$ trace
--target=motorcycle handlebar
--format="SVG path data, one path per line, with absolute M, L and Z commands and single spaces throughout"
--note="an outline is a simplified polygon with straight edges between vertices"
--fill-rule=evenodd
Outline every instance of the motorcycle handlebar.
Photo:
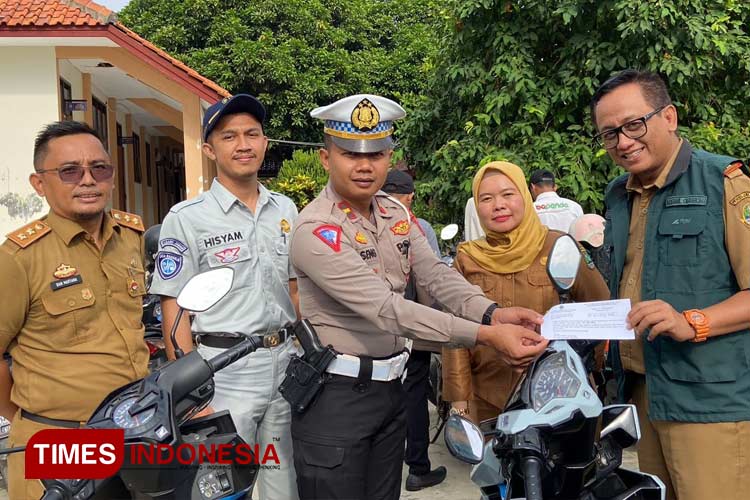
M 68 498 L 59 486 L 55 485 L 46 490 L 44 494 L 40 500 L 65 500 Z
M 525 493 L 525 498 L 528 500 L 543 500 L 542 490 L 541 469 L 541 462 L 539 458 L 532 456 L 524 458 L 522 463 L 524 479 Z
M 263 346 L 262 340 L 257 336 L 248 336 L 250 337 L 233 347 L 228 349 L 222 353 L 211 359 L 206 361 L 212 372 L 213 373 L 222 369 Z

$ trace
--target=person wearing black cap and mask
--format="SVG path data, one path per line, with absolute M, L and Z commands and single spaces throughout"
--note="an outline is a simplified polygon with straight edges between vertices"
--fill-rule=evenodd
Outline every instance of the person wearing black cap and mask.
M 575 219 L 583 214 L 582 206 L 572 200 L 560 197 L 557 192 L 554 174 L 548 170 L 540 169 L 532 172 L 529 181 L 530 187 L 535 209 L 543 225 L 551 229 L 568 233 L 570 226 Z
M 287 197 L 268 190 L 257 181 L 268 141 L 263 131 L 265 109 L 259 101 L 250 95 L 240 94 L 216 103 L 206 110 L 203 123 L 203 153 L 217 164 L 217 175 L 208 191 L 172 207 L 162 224 L 151 292 L 162 296 L 163 330 L 170 355 L 174 352 L 168 337 L 177 311 L 176 296 L 189 278 L 195 274 L 219 266 L 233 267 L 235 275 L 232 290 L 213 308 L 196 316 L 192 328 L 198 339 L 198 351 L 204 358 L 211 358 L 238 343 L 251 334 L 264 334 L 264 347 L 214 375 L 215 393 L 212 405 L 217 410 L 229 409 L 240 435 L 248 442 L 259 444 L 263 454 L 269 445 L 275 448 L 280 463 L 261 468 L 258 483 L 260 499 L 292 500 L 297 498 L 296 479 L 292 456 L 290 406 L 277 391 L 295 347 L 284 326 L 296 319 L 296 276 L 289 263 L 290 232 L 297 215 L 295 204 Z M 184 352 L 192 350 L 191 324 L 184 315 L 177 331 L 177 343 Z
M 406 394 L 407 426 L 407 436 L 404 460 L 409 467 L 409 474 L 406 481 L 406 490 L 415 491 L 441 483 L 447 477 L 444 465 L 432 470 L 428 454 L 429 440 L 429 419 L 428 404 L 429 374 L 431 351 L 440 352 L 442 347 L 438 344 L 432 350 L 427 342 L 422 345 L 415 341 L 406 367 L 406 376 L 402 385 Z M 413 179 L 408 173 L 398 170 L 389 170 L 382 190 L 411 210 L 415 191 Z M 404 295 L 408 299 L 427 305 L 432 304 L 432 300 L 422 289 L 418 290 L 414 279 L 410 275 Z M 417 223 L 424 233 L 430 246 L 439 258 L 440 253 L 436 235 L 430 224 L 422 218 L 416 218 Z

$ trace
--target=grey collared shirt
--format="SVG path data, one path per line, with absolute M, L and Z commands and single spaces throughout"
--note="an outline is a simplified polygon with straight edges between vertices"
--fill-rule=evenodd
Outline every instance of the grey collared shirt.
M 193 274 L 221 266 L 230 266 L 235 271 L 232 289 L 218 304 L 206 311 L 196 315 L 191 329 L 196 332 L 269 333 L 296 319 L 295 311 L 289 295 L 288 282 L 296 277 L 289 259 L 289 248 L 292 228 L 298 213 L 294 204 L 288 197 L 268 190 L 259 183 L 259 197 L 254 214 L 215 178 L 210 189 L 193 199 L 182 202 L 173 207 L 162 223 L 156 266 L 150 293 L 175 297 Z

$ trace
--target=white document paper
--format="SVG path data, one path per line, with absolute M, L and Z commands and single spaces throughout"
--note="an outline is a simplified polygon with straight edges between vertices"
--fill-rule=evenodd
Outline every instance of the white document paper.
M 541 330 L 542 336 L 549 340 L 585 339 L 590 340 L 633 340 L 635 336 L 634 331 L 626 327 L 626 318 L 631 308 L 631 303 L 629 299 L 592 302 L 560 304 L 553 307 L 545 314 Z

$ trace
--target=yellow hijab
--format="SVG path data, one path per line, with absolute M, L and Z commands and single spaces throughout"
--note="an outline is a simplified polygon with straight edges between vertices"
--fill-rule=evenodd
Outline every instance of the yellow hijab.
M 542 224 L 534 208 L 532 198 L 526 183 L 525 176 L 521 168 L 512 163 L 496 161 L 490 163 L 479 169 L 473 179 L 472 190 L 476 206 L 479 206 L 478 192 L 480 183 L 488 171 L 493 170 L 508 176 L 518 189 L 524 200 L 525 212 L 521 223 L 514 229 L 506 233 L 500 233 L 489 230 L 480 219 L 480 223 L 486 234 L 484 238 L 463 243 L 458 248 L 458 252 L 466 253 L 470 257 L 480 266 L 488 271 L 499 274 L 509 274 L 527 269 L 537 257 L 545 242 L 548 231 L 547 227 Z

